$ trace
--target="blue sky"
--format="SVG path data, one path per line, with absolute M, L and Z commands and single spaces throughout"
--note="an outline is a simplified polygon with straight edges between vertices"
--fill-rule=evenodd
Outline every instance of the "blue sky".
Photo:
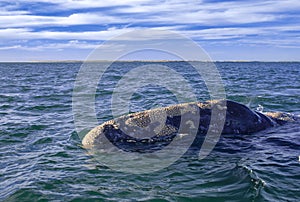
M 147 28 L 159 29 L 175 31 L 197 42 L 210 56 L 214 60 L 249 60 L 272 61 L 300 61 L 300 0 L 241 0 L 231 1 L 209 0 L 159 0 L 155 1 L 145 0 L 124 0 L 120 1 L 104 0 L 17 0 L 13 1 L 3 0 L 0 3 L 0 61 L 24 61 L 47 60 L 84 60 L 91 51 L 107 40 L 132 30 Z

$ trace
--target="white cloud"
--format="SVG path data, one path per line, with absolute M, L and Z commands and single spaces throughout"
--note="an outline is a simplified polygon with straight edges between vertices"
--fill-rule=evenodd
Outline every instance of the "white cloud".
M 50 31 L 44 31 L 36 32 L 31 29 L 25 28 L 10 28 L 6 29 L 0 29 L 0 40 L 19 40 L 23 39 L 30 40 L 47 39 L 56 40 L 95 40 L 100 41 L 107 40 L 115 36 L 131 31 L 132 29 L 126 28 L 128 29 L 115 29 L 111 28 L 107 30 L 99 31 L 70 32 Z
M 19 49 L 23 47 L 20 45 L 14 45 L 12 46 L 6 46 L 0 47 L 0 50 L 6 50 L 15 49 Z
M 57 7 L 58 10 L 69 9 L 73 9 L 92 8 L 99 8 L 117 6 L 136 6 L 147 3 L 152 2 L 149 0 L 124 0 L 120 1 L 106 0 L 60 0 L 15 0 L 14 2 L 19 4 L 26 3 L 44 3 L 55 4 L 59 7 Z M 9 1 L 8 1 L 6 2 L 11 2 Z
M 192 11 L 196 9 L 207 10 L 213 10 L 215 11 L 220 10 L 224 11 L 226 10 L 230 10 L 247 13 L 250 12 L 274 12 L 288 10 L 288 11 L 293 10 L 299 9 L 300 3 L 298 0 L 271 0 L 261 1 L 257 0 L 249 1 L 238 1 L 216 2 L 210 2 L 199 0 L 195 1 L 185 0 L 159 0 L 155 1 L 147 0 L 124 0 L 120 1 L 106 0 L 43 0 L 15 0 L 14 2 L 19 4 L 26 3 L 47 3 L 54 4 L 58 5 L 57 9 L 66 9 L 95 8 L 112 7 L 116 7 L 125 6 L 126 8 L 122 9 L 121 8 L 122 12 L 145 12 L 168 11 L 180 12 L 185 11 Z M 11 2 L 12 1 L 5 1 L 11 3 Z
M 26 50 L 28 50 L 33 51 L 31 50 L 37 51 L 41 51 L 51 49 L 56 50 L 73 49 L 88 49 L 92 50 L 98 47 L 99 47 L 100 44 L 92 43 L 88 43 L 84 41 L 72 40 L 65 43 L 52 43 L 40 45 L 34 46 L 25 46 L 17 47 L 15 48 Z
M 235 39 L 236 43 L 253 44 L 259 44 L 294 45 L 300 43 L 298 33 L 290 33 L 291 30 L 300 30 L 299 24 L 294 26 L 281 26 L 253 28 L 249 27 L 216 28 L 197 30 L 185 30 L 177 31 L 184 27 L 180 26 L 168 27 L 169 30 L 173 30 L 188 37 L 197 41 L 209 40 L 211 41 L 218 40 L 218 43 L 226 43 L 228 40 L 235 43 L 231 40 Z M 60 31 L 45 31 L 37 32 L 31 29 L 25 28 L 15 28 L 13 29 L 4 29 L 0 30 L 0 41 L 23 40 L 42 40 L 46 39 L 53 40 L 62 40 L 69 41 L 66 45 L 66 47 L 70 45 L 70 41 L 76 42 L 76 41 L 90 41 L 89 44 L 96 43 L 93 41 L 104 41 L 112 39 L 112 38 L 136 29 L 130 28 L 121 29 L 115 28 L 99 31 L 86 31 L 80 32 Z M 125 38 L 118 38 L 118 40 L 134 40 L 137 38 L 147 40 L 154 36 L 149 35 L 149 36 Z M 280 33 L 281 38 L 269 37 L 275 33 Z M 169 36 L 162 35 L 161 38 L 169 39 Z M 165 29 L 164 27 L 154 29 Z M 87 42 L 84 44 L 80 45 L 87 45 Z M 75 46 L 75 42 L 71 45 Z
M 23 11 L 21 5 L 20 10 L 5 10 L 5 6 L 0 13 L 0 28 L 27 27 L 65 26 L 91 24 L 99 25 L 120 24 L 131 24 L 142 23 L 146 27 L 150 24 L 180 24 L 209 25 L 228 25 L 248 23 L 269 22 L 284 18 L 288 16 L 290 11 L 297 11 L 300 7 L 300 1 L 296 0 L 290 0 L 280 1 L 276 0 L 260 1 L 217 2 L 211 3 L 207 3 L 199 1 L 176 0 L 174 1 L 158 1 L 154 2 L 149 0 L 132 0 L 116 1 L 104 0 L 100 1 L 96 0 L 79 0 L 75 1 L 59 0 L 52 1 L 42 0 L 35 0 L 30 2 L 45 2 L 58 4 L 56 7 L 51 7 L 51 9 L 61 10 L 62 9 L 85 8 L 110 7 L 110 9 L 99 12 L 79 13 L 75 13 L 68 16 L 44 16 L 31 14 L 27 11 Z M 19 4 L 25 1 L 18 0 Z
M 93 49 L 99 45 L 95 41 L 103 41 L 135 29 L 151 27 L 176 31 L 197 41 L 205 41 L 210 43 L 227 44 L 232 43 L 250 45 L 267 45 L 281 47 L 297 47 L 299 43 L 299 27 L 297 20 L 300 4 L 299 0 L 232 1 L 210 3 L 206 1 L 174 0 L 161 0 L 157 1 L 143 0 L 125 0 L 121 1 L 99 0 L 21 0 L 11 1 L 5 0 L 0 3 L 0 39 L 1 45 L 0 50 L 20 49 L 24 50 L 71 49 Z M 42 9 L 63 14 L 68 11 L 66 16 L 53 16 L 38 14 L 34 11 L 24 7 L 25 3 L 31 4 L 36 3 L 50 3 L 55 5 Z M 91 31 L 83 29 L 82 31 L 73 31 L 71 27 L 75 25 L 92 25 L 94 30 L 99 27 L 98 31 Z M 37 40 L 45 43 L 33 46 L 34 42 L 29 46 L 30 42 Z M 90 11 L 80 10 L 84 8 L 104 8 L 98 10 L 94 9 Z M 60 31 L 54 27 L 64 27 L 64 31 Z M 211 26 L 215 28 L 203 29 L 203 26 Z M 16 42 L 16 41 L 28 40 L 29 42 Z M 283 22 L 287 19 L 292 19 L 294 20 Z M 143 36 L 147 39 L 152 36 Z
M 54 50 L 61 51 L 59 50 L 70 49 L 87 49 L 92 50 L 98 47 L 99 47 L 100 44 L 90 43 L 74 40 L 75 41 L 70 41 L 63 43 L 51 43 L 40 45 L 33 46 L 23 45 L 1 46 L 3 47 L 0 46 L 0 50 L 9 50 L 14 49 L 18 50 L 35 51 Z
M 174 23 L 208 25 L 219 25 L 230 24 L 253 23 L 272 21 L 282 18 L 287 15 L 285 12 L 289 12 L 295 10 L 299 10 L 300 5 L 300 1 L 294 0 L 279 1 L 275 0 L 263 1 L 239 1 L 223 2 L 205 3 L 197 1 L 182 1 L 173 2 L 167 1 L 158 5 L 149 4 L 131 7 L 129 8 L 120 8 L 116 10 L 121 13 L 136 14 L 143 14 L 143 22 Z
M 24 15 L 5 15 L 7 16 L 2 15 L 0 19 L 0 28 L 4 28 L 25 27 L 36 27 L 57 26 L 63 26 L 80 25 L 91 24 L 98 25 L 102 25 L 108 23 L 113 23 L 117 22 L 121 23 L 123 19 L 116 19 L 115 17 L 111 16 L 105 16 L 101 14 L 91 13 L 80 13 L 76 14 L 73 14 L 69 16 L 65 17 L 55 16 L 46 16 Z

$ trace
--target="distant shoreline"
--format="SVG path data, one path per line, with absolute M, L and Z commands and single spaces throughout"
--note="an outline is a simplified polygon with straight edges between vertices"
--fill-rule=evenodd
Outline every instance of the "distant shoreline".
M 197 61 L 191 60 L 187 61 L 181 60 L 119 60 L 115 61 L 107 60 L 93 60 L 89 61 L 79 60 L 42 60 L 40 61 L 0 61 L 0 63 L 98 63 L 111 62 L 109 63 L 118 62 L 151 62 L 155 63 L 155 62 L 159 63 L 170 62 L 206 62 L 223 63 L 227 63 L 225 62 L 232 63 L 251 63 L 255 62 L 260 63 L 296 63 L 300 62 L 300 61 L 255 61 L 233 60 L 227 60 L 221 61 L 223 60 L 217 61 Z

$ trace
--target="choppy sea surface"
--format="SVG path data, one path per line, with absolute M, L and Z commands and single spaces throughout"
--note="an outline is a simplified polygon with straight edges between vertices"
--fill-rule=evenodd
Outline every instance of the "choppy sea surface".
M 82 63 L 0 63 L 0 201 L 273 201 L 300 201 L 300 132 L 299 121 L 252 134 L 244 135 L 230 135 L 222 136 L 213 151 L 204 160 L 199 160 L 196 152 L 191 152 L 183 156 L 170 166 L 155 172 L 138 175 L 116 171 L 94 160 L 81 145 L 81 140 L 75 128 L 72 106 L 72 97 L 75 80 Z M 281 111 L 300 116 L 300 63 L 294 62 L 215 62 L 226 91 L 227 98 L 244 104 L 253 109 L 267 111 Z M 204 101 L 210 98 L 204 81 L 186 62 L 116 62 L 109 67 L 97 85 L 95 108 L 99 124 L 112 118 L 110 99 L 115 87 L 123 76 L 136 67 L 148 65 L 162 65 L 177 71 L 192 86 L 193 92 L 199 101 Z M 133 112 L 178 103 L 176 96 L 167 88 L 152 84 L 139 87 L 130 98 L 129 111 Z M 102 67 L 105 63 L 90 63 L 95 67 Z M 166 77 L 166 85 L 174 85 L 174 82 L 168 83 L 171 77 Z M 190 92 L 181 92 L 185 95 Z M 183 85 L 178 82 L 177 86 Z

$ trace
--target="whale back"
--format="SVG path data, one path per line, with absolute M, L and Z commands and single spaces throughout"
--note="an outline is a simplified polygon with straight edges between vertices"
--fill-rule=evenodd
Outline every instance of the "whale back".
M 257 132 L 273 126 L 275 125 L 275 123 L 272 119 L 261 113 L 252 110 L 246 106 L 236 102 L 232 101 L 227 101 L 227 106 L 226 119 L 223 130 L 222 134 L 247 134 Z
M 211 125 L 225 123 L 221 134 L 249 134 L 263 130 L 273 126 L 279 123 L 283 124 L 286 120 L 279 119 L 279 115 L 271 115 L 258 112 L 252 110 L 246 106 L 236 102 L 228 100 L 213 100 L 202 103 L 198 102 L 179 104 L 167 107 L 159 108 L 125 115 L 106 122 L 94 128 L 86 135 L 82 141 L 82 144 L 87 147 L 105 143 L 105 138 L 114 143 L 139 143 L 152 144 L 158 142 L 171 142 L 176 136 L 184 134 L 189 134 L 192 130 L 196 130 L 197 136 L 202 136 L 206 134 Z M 217 117 L 212 117 L 213 108 L 220 111 L 226 110 L 225 121 L 223 116 Z

